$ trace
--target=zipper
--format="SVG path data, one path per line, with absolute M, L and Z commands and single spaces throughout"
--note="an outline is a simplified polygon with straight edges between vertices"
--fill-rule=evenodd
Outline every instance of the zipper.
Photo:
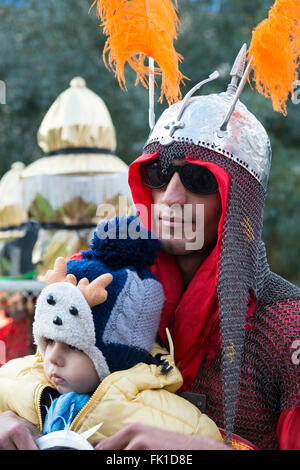
M 95 391 L 89 400 L 79 412 L 74 419 L 71 424 L 69 428 L 69 430 L 73 430 L 76 426 L 76 425 L 82 416 L 89 408 L 94 400 L 96 393 L 96 391 Z
M 47 388 L 48 390 L 49 388 L 49 393 L 51 396 L 51 390 L 53 394 L 54 393 L 56 392 L 56 389 L 52 387 L 48 384 L 49 385 L 39 385 L 36 392 L 36 409 L 38 417 L 38 427 L 41 432 L 43 431 L 43 422 L 42 407 L 42 403 L 43 395 Z
M 108 382 L 105 377 L 104 379 L 92 395 L 89 400 L 79 412 L 74 419 L 71 424 L 69 428 L 69 430 L 73 430 L 74 432 L 74 429 L 85 412 L 90 408 L 94 401 L 102 395 L 102 391 L 104 388 L 104 390 L 111 386 L 111 379 L 114 375 L 118 375 L 121 371 L 117 371 L 112 373 L 108 376 L 110 380 Z
M 100 393 L 102 384 L 101 383 L 92 395 L 89 400 L 79 412 L 74 419 L 71 424 L 69 428 L 69 430 L 74 430 L 74 429 L 79 421 L 83 415 L 89 409 L 92 404 L 96 399 L 99 394 Z
M 38 427 L 41 432 L 42 432 L 43 428 L 43 422 L 41 408 L 42 404 L 41 404 L 43 392 L 49 386 L 45 385 L 40 385 L 37 391 L 37 401 L 36 408 L 38 416 Z

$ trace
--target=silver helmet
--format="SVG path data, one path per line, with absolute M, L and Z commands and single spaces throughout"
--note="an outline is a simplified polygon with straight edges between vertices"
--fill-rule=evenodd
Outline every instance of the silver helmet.
M 232 78 L 226 92 L 201 96 L 192 95 L 206 83 L 219 77 L 219 73 L 215 72 L 207 79 L 199 83 L 189 91 L 182 101 L 177 102 L 165 110 L 153 128 L 145 146 L 158 141 L 162 146 L 168 146 L 175 142 L 184 141 L 210 149 L 222 154 L 236 162 L 248 171 L 266 188 L 270 170 L 272 152 L 269 138 L 263 126 L 239 99 L 247 79 L 250 61 L 245 71 L 245 60 L 247 49 L 245 43 L 236 58 L 230 74 Z

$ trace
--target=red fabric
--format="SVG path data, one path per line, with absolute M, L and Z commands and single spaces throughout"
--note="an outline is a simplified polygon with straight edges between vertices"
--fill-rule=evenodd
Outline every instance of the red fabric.
M 280 446 L 280 450 L 300 450 L 300 407 L 292 408 L 293 409 L 283 411 L 280 416 L 277 426 L 277 436 Z
M 218 182 L 223 209 L 218 228 L 218 241 L 213 251 L 201 265 L 185 291 L 180 271 L 173 256 L 160 252 L 152 271 L 163 285 L 166 299 L 161 318 L 159 333 L 163 341 L 167 344 L 165 329 L 169 328 L 174 344 L 175 360 L 180 369 L 184 379 L 184 384 L 180 391 L 184 391 L 195 378 L 202 360 L 207 356 L 212 359 L 216 351 L 220 347 L 219 332 L 219 317 L 217 291 L 218 261 L 221 246 L 229 183 L 229 176 L 224 170 L 214 163 L 190 159 L 186 157 L 188 162 L 205 166 L 213 172 Z M 151 190 L 144 185 L 140 177 L 139 168 L 141 162 L 157 157 L 157 153 L 144 155 L 131 164 L 129 170 L 129 181 L 134 202 L 140 215 L 142 224 L 151 230 L 151 207 L 152 201 Z
M 147 154 L 143 155 L 137 159 L 130 165 L 129 169 L 128 180 L 132 195 L 133 199 L 136 209 L 140 216 L 141 224 L 149 230 L 151 230 L 151 205 L 153 204 L 151 192 L 151 189 L 144 184 L 141 179 L 140 172 L 140 165 L 141 163 L 158 157 L 159 153 L 154 153 L 152 154 Z
M 162 314 L 159 330 L 159 334 L 163 341 L 168 345 L 165 329 L 169 328 L 174 344 L 175 360 L 180 369 L 184 379 L 184 385 L 179 392 L 184 391 L 196 376 L 202 361 L 207 354 L 211 360 L 220 346 L 218 323 L 219 315 L 216 288 L 216 249 L 202 264 L 185 292 L 180 272 L 173 257 L 165 253 L 161 253 L 152 271 L 158 278 L 163 285 L 166 298 Z
M 1 357 L 0 366 L 12 359 L 25 356 L 30 354 L 30 337 L 28 320 L 27 318 L 19 319 L 15 319 L 6 317 L 4 311 L 0 311 L 0 339 L 5 345 L 5 349 L 3 352 L 4 358 Z
M 11 317 L 7 317 L 4 310 L 0 310 L 0 331 L 2 332 L 6 331 L 10 329 L 13 322 L 13 320 Z
M 67 262 L 73 260 L 78 260 L 82 259 L 82 253 L 80 252 L 78 253 L 76 253 L 70 256 L 67 260 Z
M 240 443 L 242 448 L 242 446 L 246 446 L 250 448 L 247 450 L 259 450 L 259 448 L 249 441 L 233 433 L 232 436 L 232 441 L 233 447 L 238 449 L 241 450 L 243 449 L 239 449 L 239 445 Z M 223 438 L 225 438 L 226 434 L 224 430 L 221 428 L 219 428 L 219 430 Z

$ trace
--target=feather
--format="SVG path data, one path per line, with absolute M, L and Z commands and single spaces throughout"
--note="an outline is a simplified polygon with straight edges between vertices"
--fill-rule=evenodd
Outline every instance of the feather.
M 101 21 L 104 33 L 107 37 L 103 52 L 103 58 L 106 66 L 114 71 L 122 89 L 126 89 L 126 82 L 124 72 L 124 67 L 127 62 L 137 74 L 136 84 L 140 83 L 148 89 L 149 66 L 145 62 L 146 58 L 152 57 L 158 66 L 154 68 L 154 74 L 161 77 L 161 93 L 159 101 L 162 102 L 164 95 L 169 104 L 181 99 L 180 85 L 185 78 L 179 70 L 179 63 L 184 58 L 174 49 L 174 42 L 177 38 L 178 21 L 177 10 L 177 0 L 174 5 L 171 0 L 95 0 L 92 6 L 97 5 L 97 13 Z
M 293 83 L 298 79 L 297 68 L 299 64 L 300 48 L 300 1 L 296 0 L 276 0 L 273 6 L 270 8 L 268 18 L 264 20 L 254 29 L 251 42 L 248 53 L 248 57 L 252 59 L 251 68 L 253 71 L 253 80 L 258 91 L 267 98 L 271 98 L 274 110 L 286 115 L 287 111 L 286 103 L 290 93 L 293 95 Z

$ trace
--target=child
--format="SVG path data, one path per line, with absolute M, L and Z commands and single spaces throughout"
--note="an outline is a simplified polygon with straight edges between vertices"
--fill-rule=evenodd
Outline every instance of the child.
M 90 250 L 82 253 L 82 259 L 69 260 L 68 264 L 62 259 L 57 259 L 54 269 L 47 274 L 48 286 L 43 289 L 37 301 L 33 331 L 38 350 L 37 355 L 11 361 L 0 369 L 0 412 L 10 409 L 31 422 L 46 433 L 69 427 L 73 431 L 82 433 L 103 421 L 103 426 L 89 438 L 90 442 L 113 435 L 127 424 L 137 422 L 187 434 L 192 433 L 205 435 L 222 441 L 220 433 L 216 425 L 196 407 L 175 393 L 182 384 L 182 376 L 174 364 L 171 341 L 170 354 L 154 343 L 164 299 L 162 287 L 147 267 L 153 264 L 159 245 L 142 227 L 138 227 L 139 239 L 122 239 L 132 219 L 116 219 L 113 225 L 103 224 L 97 228 Z M 112 228 L 119 239 L 113 240 L 111 236 Z

